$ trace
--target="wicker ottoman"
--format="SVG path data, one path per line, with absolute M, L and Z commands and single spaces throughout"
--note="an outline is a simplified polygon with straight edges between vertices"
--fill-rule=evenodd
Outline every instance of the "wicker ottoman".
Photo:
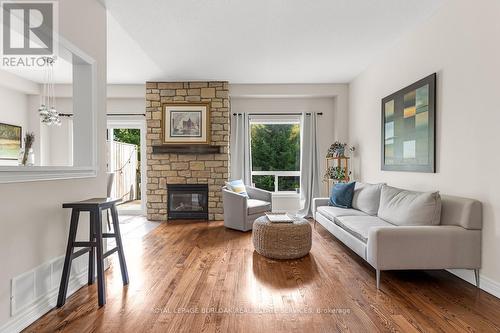
M 293 259 L 300 258 L 308 254 L 311 248 L 312 242 L 312 234 L 311 227 L 308 221 L 304 219 L 300 219 L 292 223 L 271 223 L 265 215 L 256 219 L 253 225 L 252 237 L 255 250 L 260 254 L 266 257 L 274 259 Z

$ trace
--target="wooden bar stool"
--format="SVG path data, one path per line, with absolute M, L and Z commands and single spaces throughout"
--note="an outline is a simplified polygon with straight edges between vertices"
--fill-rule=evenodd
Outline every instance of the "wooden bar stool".
M 70 227 L 67 247 L 62 276 L 58 297 L 57 307 L 61 307 L 65 304 L 71 266 L 72 260 L 88 252 L 89 252 L 88 285 L 94 284 L 95 280 L 94 263 L 97 256 L 98 305 L 102 306 L 106 303 L 105 292 L 104 259 L 115 252 L 118 252 L 119 259 L 123 284 L 127 285 L 129 281 L 119 226 L 118 216 L 115 203 L 122 201 L 120 199 L 102 198 L 94 198 L 88 200 L 77 202 L 63 204 L 63 208 L 72 208 Z M 75 241 L 76 237 L 80 212 L 90 212 L 90 226 L 89 241 Z M 113 233 L 102 233 L 102 211 L 108 209 L 111 211 L 112 222 L 113 226 Z M 116 242 L 116 247 L 103 254 L 103 238 L 115 238 Z M 74 248 L 83 248 L 75 252 Z

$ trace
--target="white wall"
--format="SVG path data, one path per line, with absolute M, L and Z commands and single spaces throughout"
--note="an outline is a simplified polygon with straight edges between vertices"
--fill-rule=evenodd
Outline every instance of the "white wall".
M 38 87 L 38 84 L 3 71 L 1 75 L 7 74 L 11 80 L 11 84 L 7 86 L 0 85 L 0 122 L 20 126 L 22 127 L 22 133 L 23 137 L 28 132 L 33 132 L 35 135 L 35 141 L 33 147 L 35 158 L 35 165 L 52 166 L 65 166 L 72 165 L 72 123 L 70 119 L 63 119 L 63 124 L 59 127 L 51 127 L 41 124 L 37 110 L 40 102 L 40 97 L 35 89 L 25 89 L 32 87 Z M 56 102 L 58 111 L 62 113 L 72 113 L 72 100 L 67 98 L 58 98 Z M 0 165 L 17 165 L 17 161 L 11 160 L 0 160 Z
M 29 130 L 28 125 L 29 124 L 28 119 L 27 112 L 28 96 L 23 92 L 0 86 L 0 123 L 4 123 L 12 125 L 21 126 L 22 128 L 22 137 Z M 0 160 L 0 165 L 17 165 L 17 160 Z
M 145 91 L 146 89 L 145 84 L 111 84 L 107 86 L 107 114 L 145 114 Z M 56 95 L 58 98 L 58 106 L 59 104 L 59 99 L 71 99 L 73 93 L 71 85 L 65 84 L 56 85 Z
M 393 185 L 419 190 L 439 190 L 443 193 L 475 198 L 483 202 L 483 260 L 481 272 L 483 286 L 491 291 L 494 285 L 500 286 L 500 194 L 500 177 L 498 171 L 500 164 L 500 156 L 498 152 L 500 115 L 498 100 L 500 89 L 500 1 L 494 0 L 471 1 L 467 0 L 448 0 L 436 14 L 416 30 L 404 37 L 350 84 L 350 141 L 359 147 L 357 152 L 360 162 L 359 171 L 363 180 L 388 182 Z M 394 172 L 380 171 L 380 113 L 382 98 L 434 72 L 438 72 L 437 91 L 437 174 Z
M 108 88 L 107 111 L 108 114 L 145 114 L 145 85 L 109 85 Z
M 145 114 L 145 90 L 143 90 L 143 98 L 107 98 L 107 110 L 108 114 Z
M 61 117 L 61 126 L 50 128 L 46 131 L 48 135 L 43 138 L 45 146 L 49 147 L 47 158 L 47 163 L 41 165 L 60 166 L 73 166 L 73 117 Z
M 67 117 L 61 116 L 61 126 L 53 126 L 49 127 L 45 125 L 41 124 L 41 133 L 40 137 L 41 145 L 41 165 L 60 166 L 73 166 L 73 117 Z M 57 98 L 56 101 L 57 110 L 61 113 L 66 114 L 73 114 L 73 100 L 70 98 Z
M 97 131 L 99 166 L 98 176 L 94 178 L 5 184 L 0 184 L 0 209 L 2 213 L 0 220 L 0 267 L 0 327 L 9 320 L 10 312 L 10 282 L 12 277 L 16 276 L 52 259 L 64 254 L 68 233 L 70 212 L 61 208 L 63 202 L 102 196 L 106 194 L 104 154 L 105 145 L 106 71 L 106 10 L 98 0 L 59 0 L 59 27 L 62 35 L 97 61 L 98 90 Z M 80 231 L 86 236 L 86 216 L 83 216 Z

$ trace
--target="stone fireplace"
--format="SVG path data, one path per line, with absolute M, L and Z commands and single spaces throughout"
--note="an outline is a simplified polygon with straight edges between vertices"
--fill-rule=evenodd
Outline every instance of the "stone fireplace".
M 229 176 L 229 142 L 230 108 L 228 82 L 212 81 L 209 82 L 146 82 L 147 153 L 147 217 L 151 220 L 164 221 L 168 219 L 168 205 L 169 197 L 167 185 L 183 184 L 204 185 L 208 186 L 208 220 L 223 220 L 223 209 L 221 188 Z M 171 102 L 209 102 L 211 123 L 210 134 L 211 143 L 209 149 L 186 149 L 182 147 L 166 150 L 161 148 L 161 132 L 162 104 Z

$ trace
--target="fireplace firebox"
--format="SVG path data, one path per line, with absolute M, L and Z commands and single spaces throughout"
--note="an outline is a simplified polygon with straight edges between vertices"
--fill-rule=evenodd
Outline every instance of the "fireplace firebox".
M 169 220 L 184 219 L 208 220 L 208 184 L 167 184 L 168 201 L 167 202 L 167 217 Z

